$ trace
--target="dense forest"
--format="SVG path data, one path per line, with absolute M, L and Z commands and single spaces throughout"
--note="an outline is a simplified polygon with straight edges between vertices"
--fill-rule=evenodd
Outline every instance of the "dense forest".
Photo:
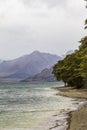
M 87 36 L 86 36 L 80 40 L 80 47 L 79 45 L 78 50 L 76 50 L 73 54 L 69 55 L 68 55 L 62 60 L 57 63 L 53 68 L 53 72 L 55 75 L 58 81 L 59 80 L 63 80 L 65 84 L 65 86 L 69 86 L 79 88 L 87 88 Z M 87 29 L 87 18 L 85 21 L 85 29 Z

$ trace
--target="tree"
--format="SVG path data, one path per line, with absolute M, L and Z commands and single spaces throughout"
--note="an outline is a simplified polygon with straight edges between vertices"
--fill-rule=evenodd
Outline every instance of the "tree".
M 63 59 L 65 60 L 60 61 L 54 66 L 53 71 L 53 72 L 57 78 L 57 80 L 63 80 L 65 84 L 66 87 L 66 83 L 68 86 L 76 86 L 76 88 L 81 88 L 83 85 L 84 80 L 84 76 L 82 72 L 83 70 L 81 66 L 82 56 L 81 58 L 81 53 L 78 51 L 76 51 L 76 52 L 70 55 L 66 56 L 67 57 Z
M 81 39 L 79 49 L 72 54 L 65 57 L 64 60 L 59 61 L 53 68 L 53 72 L 55 75 L 58 81 L 59 80 L 63 80 L 65 84 L 66 87 L 66 85 L 78 88 L 82 88 L 87 87 L 87 36 L 85 36 L 85 37 Z M 87 29 L 87 18 L 85 21 L 85 29 Z
M 85 29 L 87 29 L 87 18 L 85 21 Z

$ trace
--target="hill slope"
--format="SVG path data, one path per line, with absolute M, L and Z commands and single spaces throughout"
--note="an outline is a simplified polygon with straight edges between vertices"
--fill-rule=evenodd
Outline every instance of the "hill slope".
M 21 82 L 52 82 L 57 81 L 54 75 L 55 74 L 52 74 L 53 69 L 52 68 L 48 69 L 47 68 L 43 70 L 42 69 L 41 73 L 35 75 L 31 77 L 27 78 Z
M 52 67 L 55 63 L 58 63 L 56 62 L 62 58 L 56 55 L 54 55 L 47 53 L 42 53 L 38 51 L 34 51 L 34 52 L 28 55 L 26 55 L 22 57 L 12 60 L 8 61 L 5 61 L 0 64 L 0 81 L 18 81 L 26 78 L 29 77 L 33 76 L 41 72 L 43 69 L 48 68 L 48 69 Z

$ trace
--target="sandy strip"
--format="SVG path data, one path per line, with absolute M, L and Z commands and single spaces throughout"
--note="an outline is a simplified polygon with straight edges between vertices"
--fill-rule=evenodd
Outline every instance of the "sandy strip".
M 64 87 L 60 88 L 62 87 L 58 88 L 55 89 L 57 89 L 61 92 L 58 93 L 58 95 L 65 96 L 73 98 L 85 99 L 85 104 L 82 104 L 79 108 L 78 110 L 71 112 L 69 114 L 68 122 L 69 126 L 67 130 L 87 130 L 87 101 L 86 103 L 87 99 L 87 89 L 79 89 L 79 90 L 71 88 L 65 87 L 67 88 Z
M 77 89 L 79 90 L 69 87 L 61 87 L 57 88 L 59 87 L 54 88 L 60 91 L 59 93 L 58 91 L 58 95 L 64 96 L 72 98 L 86 99 L 87 99 L 87 89 Z
M 70 119 L 69 117 L 70 122 L 68 130 L 87 130 L 87 105 L 85 106 L 84 106 L 78 110 L 74 112 L 71 112 L 70 115 Z

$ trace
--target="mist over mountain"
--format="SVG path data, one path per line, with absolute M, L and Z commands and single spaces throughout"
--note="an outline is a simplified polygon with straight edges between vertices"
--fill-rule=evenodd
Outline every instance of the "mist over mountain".
M 9 81 L 18 81 L 26 78 L 29 77 L 33 76 L 41 72 L 43 69 L 48 68 L 48 69 L 50 68 L 60 60 L 61 60 L 61 57 L 59 56 L 47 53 L 42 53 L 38 51 L 34 51 L 34 52 L 28 55 L 23 56 L 16 59 L 7 61 L 3 61 L 0 65 L 0 81 L 6 82 Z

